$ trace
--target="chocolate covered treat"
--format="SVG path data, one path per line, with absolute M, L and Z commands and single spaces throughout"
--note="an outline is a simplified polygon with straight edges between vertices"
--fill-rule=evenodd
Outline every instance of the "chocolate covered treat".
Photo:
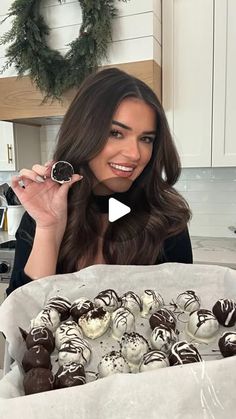
M 212 311 L 215 316 L 220 324 L 226 327 L 231 327 L 232 325 L 233 327 L 236 322 L 236 306 L 235 302 L 231 299 L 219 299 L 214 305 L 212 309 Z
M 54 379 L 54 388 L 57 389 L 75 386 L 80 385 L 82 385 L 86 383 L 85 373 L 83 365 L 73 362 L 69 362 L 59 367 Z
M 51 169 L 51 179 L 61 184 L 68 182 L 70 182 L 74 173 L 74 171 L 73 166 L 69 163 L 65 161 L 59 161 L 55 163 L 54 163 Z
M 56 330 L 60 323 L 60 316 L 57 310 L 56 310 L 52 308 L 46 308 L 39 312 L 39 313 L 36 317 L 36 318 L 31 320 L 31 328 L 33 328 L 39 326 L 45 326 L 53 332 Z
M 230 331 L 232 332 L 225 332 L 221 337 L 218 342 L 219 348 L 221 353 L 223 357 L 229 357 L 235 355 L 236 355 L 236 332 Z
M 182 310 L 187 312 L 191 312 L 200 308 L 200 299 L 196 294 L 195 292 L 191 290 L 188 290 L 178 295 L 176 302 L 177 306 Z
M 111 316 L 112 324 L 112 337 L 115 339 L 119 340 L 125 332 L 130 333 L 128 332 L 134 331 L 135 323 L 135 319 L 133 314 L 129 309 L 122 307 L 120 307 L 112 313 L 112 318 Z
M 25 392 L 26 395 L 34 394 L 37 393 L 51 390 L 53 389 L 53 385 L 54 379 L 51 370 L 43 368 L 33 368 L 27 372 L 23 380 L 23 385 Z
M 159 310 L 158 310 L 154 313 L 151 316 L 149 320 L 150 325 L 152 330 L 156 327 L 161 326 L 159 325 L 164 325 L 174 330 L 176 329 L 176 321 L 177 323 L 174 313 L 167 309 L 163 308 Z
M 219 328 L 219 324 L 217 320 L 212 311 L 204 309 L 199 309 L 201 310 L 196 310 L 190 313 L 186 331 L 188 335 L 192 337 L 196 340 L 207 342 L 214 338 Z
M 142 317 L 146 317 L 151 314 L 152 314 L 162 307 L 164 305 L 164 301 L 161 295 L 155 291 L 153 290 L 148 289 L 144 291 L 144 293 L 141 298 L 142 302 L 142 310 L 141 315 Z
M 89 312 L 85 314 L 79 318 L 79 325 L 82 329 L 84 335 L 92 339 L 94 339 L 103 335 L 107 330 L 109 326 L 110 322 L 111 316 L 109 312 L 104 310 L 102 307 L 99 307 L 89 311 Z
M 77 337 L 83 338 L 83 335 L 82 330 L 75 321 L 70 321 L 70 320 L 60 324 L 60 326 L 56 329 L 55 334 L 55 341 L 57 349 L 60 349 L 61 345 L 67 341 Z
M 74 362 L 79 363 L 83 365 L 89 363 L 91 355 L 91 349 L 87 341 L 78 337 L 77 337 L 63 343 L 60 348 L 58 354 L 58 362 L 60 366 L 61 366 L 69 362 Z
M 74 321 L 78 322 L 79 318 L 83 315 L 87 313 L 89 311 L 95 308 L 94 303 L 89 300 L 86 298 L 82 297 L 78 299 L 77 299 L 72 303 L 70 313 Z
M 120 343 L 121 349 L 121 353 L 123 356 L 127 361 L 131 367 L 132 369 L 132 366 L 138 366 L 143 356 L 149 349 L 148 343 L 146 339 L 141 335 L 137 333 L 133 332 L 131 333 L 124 333 L 124 334 L 121 339 Z
M 103 291 L 102 291 L 94 298 L 94 302 L 96 307 L 102 307 L 105 311 L 112 312 L 117 309 L 120 305 L 120 299 L 117 294 L 113 289 L 107 289 Z
M 101 360 L 98 365 L 98 370 L 99 376 L 100 378 L 112 375 L 118 373 L 130 373 L 130 368 L 128 363 L 124 358 L 119 351 L 113 351 L 103 356 Z
M 67 320 L 69 318 L 70 314 L 71 302 L 67 298 L 59 296 L 54 296 L 50 298 L 46 304 L 45 308 L 52 308 L 58 311 L 60 315 L 60 320 L 63 321 Z
M 50 356 L 49 352 L 42 346 L 40 345 L 36 345 L 25 351 L 22 361 L 22 366 L 25 372 L 26 372 L 33 368 L 42 368 L 51 369 L 51 365 Z
M 156 349 L 165 353 L 169 354 L 171 348 L 176 341 L 177 343 L 178 337 L 174 330 L 164 325 L 161 325 L 155 328 L 154 328 L 152 332 L 150 337 L 150 341 L 152 348 Z
M 142 303 L 140 298 L 137 294 L 132 291 L 127 291 L 121 298 L 121 306 L 126 308 L 130 310 L 134 315 L 139 315 L 142 309 Z
M 52 353 L 55 347 L 55 340 L 52 332 L 47 327 L 43 326 L 39 326 L 32 329 L 31 329 L 26 338 L 26 345 L 28 349 L 36 345 L 41 345 L 50 353 Z
M 171 349 L 171 353 L 169 357 L 169 361 L 171 366 L 172 366 L 191 363 L 198 362 L 202 361 L 201 355 L 199 353 L 197 349 L 194 345 L 189 343 L 185 341 L 181 341 L 174 344 Z
M 157 369 L 167 367 L 169 366 L 169 361 L 165 353 L 162 352 L 157 350 L 151 350 L 146 353 L 143 356 L 139 369 L 140 372 L 145 372 L 145 371 Z

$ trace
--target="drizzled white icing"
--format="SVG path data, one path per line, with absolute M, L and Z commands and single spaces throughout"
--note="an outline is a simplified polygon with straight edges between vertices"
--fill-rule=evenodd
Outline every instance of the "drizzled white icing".
M 73 362 L 68 362 L 70 363 L 63 364 L 59 369 L 56 375 L 56 377 L 60 379 L 60 378 L 69 374 L 71 374 L 72 375 L 74 380 L 77 380 L 78 383 L 76 384 L 85 384 L 86 382 L 86 380 L 84 372 L 83 366 L 84 365 Z
M 133 314 L 126 308 L 120 307 L 112 313 L 112 318 L 111 316 L 112 322 L 112 337 L 115 339 L 120 339 L 125 332 L 130 332 L 134 330 L 135 324 L 135 319 Z
M 228 326 L 232 326 L 235 324 L 236 320 L 236 306 L 235 302 L 231 299 L 219 299 L 215 304 L 212 309 L 214 314 L 219 322 L 221 324 L 227 327 Z
M 195 362 L 199 362 L 202 360 L 200 355 L 198 351 L 194 346 L 194 345 L 190 344 L 186 341 L 179 341 L 181 342 L 177 342 L 172 346 L 170 360 L 171 365 L 176 365 Z
M 142 302 L 142 310 L 141 315 L 142 317 L 146 317 L 162 307 L 164 305 L 164 301 L 161 295 L 155 291 L 153 290 L 148 289 L 144 291 L 144 293 L 141 298 Z

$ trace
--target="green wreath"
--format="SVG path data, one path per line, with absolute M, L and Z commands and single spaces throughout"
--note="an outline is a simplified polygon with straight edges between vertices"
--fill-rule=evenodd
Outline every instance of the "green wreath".
M 107 48 L 110 40 L 111 42 L 112 20 L 117 14 L 117 10 L 114 5 L 114 0 L 78 0 L 82 10 L 82 22 L 79 37 L 68 45 L 70 47 L 64 58 L 58 51 L 50 49 L 46 43 L 46 37 L 50 31 L 39 11 L 41 0 L 15 0 L 10 8 L 7 16 L 2 22 L 8 18 L 14 16 L 13 23 L 11 29 L 0 38 L 0 44 L 11 43 L 6 53 L 7 62 L 1 71 L 2 73 L 14 63 L 19 76 L 23 76 L 27 72 L 35 84 L 45 95 L 46 92 L 45 100 L 49 97 L 59 99 L 63 93 L 70 88 L 80 85 L 84 78 L 98 67 L 107 55 Z M 60 4 L 63 0 L 58 0 Z

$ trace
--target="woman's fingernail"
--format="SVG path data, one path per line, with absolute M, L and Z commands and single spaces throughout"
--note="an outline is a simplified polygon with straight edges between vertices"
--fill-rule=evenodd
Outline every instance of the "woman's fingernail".
M 41 176 L 36 176 L 36 181 L 41 183 L 45 181 L 44 180 Z
M 79 180 L 83 179 L 83 176 L 81 174 Z

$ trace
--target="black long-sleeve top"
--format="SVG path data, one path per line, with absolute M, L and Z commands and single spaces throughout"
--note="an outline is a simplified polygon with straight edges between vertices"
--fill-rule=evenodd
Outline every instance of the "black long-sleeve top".
M 17 288 L 26 284 L 33 280 L 25 274 L 24 269 L 32 249 L 33 241 L 35 233 L 35 221 L 31 218 L 27 212 L 23 215 L 19 228 L 16 233 L 16 244 L 14 265 L 9 285 L 6 291 L 7 295 L 8 295 Z M 163 250 L 164 250 L 162 256 L 155 262 L 158 264 L 168 262 L 193 263 L 191 242 L 188 231 L 187 229 L 182 232 L 165 240 Z M 63 273 L 58 271 L 57 274 Z

